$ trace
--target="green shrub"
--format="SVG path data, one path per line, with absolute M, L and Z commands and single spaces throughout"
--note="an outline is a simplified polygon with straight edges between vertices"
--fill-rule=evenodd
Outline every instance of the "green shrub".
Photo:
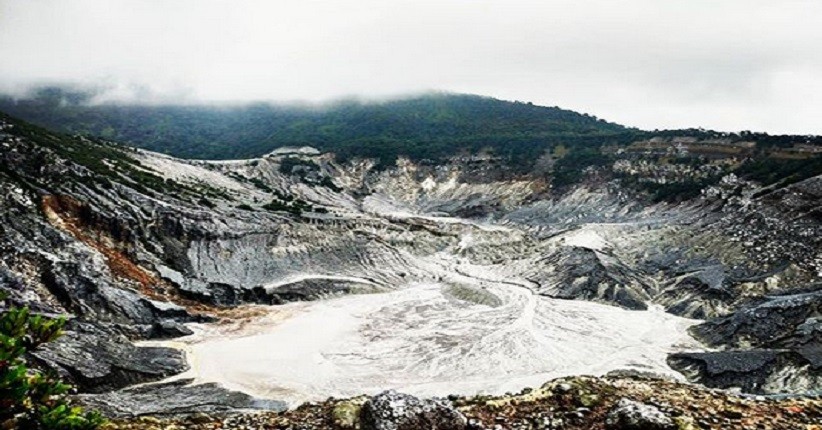
M 47 342 L 53 341 L 60 336 L 65 323 L 64 319 L 47 319 L 37 315 L 31 315 L 29 309 L 10 307 L 0 313 L 0 428 L 14 428 L 38 430 L 85 430 L 96 429 L 104 423 L 103 417 L 96 411 L 85 412 L 82 408 L 70 405 L 66 395 L 72 386 L 62 383 L 54 374 L 47 374 L 28 367 L 24 358 L 26 353 Z M 5 300 L 5 295 L 0 291 L 0 302 Z
M 291 200 L 284 201 L 279 199 L 274 199 L 270 202 L 262 206 L 266 210 L 278 212 L 286 212 L 291 213 L 295 215 L 299 215 L 303 212 L 304 206 L 299 204 L 299 201 L 295 202 Z
M 341 192 L 344 190 L 343 189 L 335 184 L 334 183 L 330 177 L 324 176 L 320 181 L 320 185 L 321 185 L 333 191 L 337 192 Z
M 198 200 L 198 203 L 201 205 L 211 209 L 215 208 L 216 206 L 214 203 L 204 197 Z

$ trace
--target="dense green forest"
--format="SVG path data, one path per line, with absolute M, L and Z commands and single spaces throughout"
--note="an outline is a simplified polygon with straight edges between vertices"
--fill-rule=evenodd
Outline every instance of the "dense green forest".
M 592 145 L 615 141 L 628 142 L 636 131 L 583 114 L 554 107 L 543 107 L 525 103 L 503 101 L 481 96 L 434 93 L 380 102 L 340 101 L 322 106 L 265 104 L 261 103 L 229 106 L 186 105 L 133 105 L 89 104 L 92 94 L 45 87 L 26 99 L 0 98 L 0 111 L 51 129 L 69 133 L 93 135 L 184 158 L 227 159 L 260 156 L 280 146 L 308 145 L 336 153 L 339 157 L 366 156 L 389 162 L 399 155 L 406 155 L 416 159 L 434 159 L 467 150 L 489 149 L 524 161 L 532 160 L 547 148 L 558 143 Z
M 767 184 L 779 181 L 789 183 L 822 173 L 822 157 L 796 160 L 771 158 L 769 152 L 800 144 L 822 145 L 822 136 L 776 136 L 750 132 L 728 133 L 699 129 L 642 131 L 607 122 L 592 116 L 558 108 L 536 106 L 529 103 L 503 101 L 481 96 L 435 93 L 381 102 L 341 101 L 321 106 L 301 105 L 281 105 L 262 103 L 225 106 L 209 105 L 124 105 L 92 103 L 93 93 L 55 88 L 42 88 L 28 98 L 18 100 L 0 96 L 0 110 L 43 127 L 68 133 L 100 137 L 184 158 L 225 159 L 257 157 L 283 146 L 310 146 L 335 153 L 338 158 L 364 157 L 375 158 L 388 165 L 401 155 L 417 160 L 437 160 L 459 154 L 488 151 L 505 158 L 512 173 L 529 171 L 540 157 L 560 146 L 566 149 L 554 164 L 551 173 L 553 184 L 559 188 L 582 181 L 585 166 L 602 167 L 614 162 L 613 145 L 623 146 L 651 138 L 694 137 L 704 142 L 713 139 L 756 142 L 756 150 L 735 171 L 743 177 Z M 633 184 L 660 200 L 693 197 L 703 187 L 719 180 L 717 176 L 701 180 L 663 185 Z M 705 161 L 694 155 L 682 159 L 697 166 Z M 285 163 L 282 168 L 290 172 L 295 167 Z M 147 183 L 154 189 L 163 184 Z
M 700 129 L 642 131 L 607 122 L 592 116 L 558 108 L 538 106 L 528 103 L 504 101 L 482 96 L 442 93 L 431 93 L 395 100 L 366 102 L 350 100 L 321 105 L 256 103 L 232 105 L 170 105 L 92 104 L 95 93 L 48 86 L 35 91 L 29 97 L 20 99 L 0 95 L 0 111 L 53 130 L 103 138 L 184 158 L 209 159 L 235 159 L 261 156 L 278 147 L 307 145 L 333 152 L 343 159 L 356 156 L 374 158 L 390 164 L 399 154 L 418 160 L 435 160 L 460 153 L 487 150 L 511 160 L 511 166 L 527 169 L 547 150 L 559 144 L 580 150 L 589 159 L 603 145 L 624 144 L 652 137 L 692 136 L 703 139 L 755 140 L 760 146 L 788 147 L 798 143 L 822 144 L 822 138 L 811 136 L 773 136 L 762 133 L 723 133 Z M 566 176 L 571 181 L 576 174 L 568 171 Z

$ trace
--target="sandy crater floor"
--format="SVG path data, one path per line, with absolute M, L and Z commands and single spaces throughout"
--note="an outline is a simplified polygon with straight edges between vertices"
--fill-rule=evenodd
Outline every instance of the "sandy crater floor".
M 242 324 L 194 325 L 195 335 L 169 342 L 152 342 L 186 350 L 193 369 L 179 377 L 193 377 L 199 382 L 217 382 L 232 389 L 258 396 L 283 400 L 292 405 L 334 397 L 375 393 L 390 388 L 422 396 L 487 393 L 497 394 L 537 385 L 555 377 L 579 374 L 602 374 L 615 369 L 633 368 L 675 375 L 664 360 L 671 351 L 700 348 L 687 334 L 687 328 L 697 322 L 667 314 L 660 309 L 633 311 L 588 302 L 560 300 L 535 295 L 526 288 L 494 283 L 475 287 L 480 291 L 497 297 L 491 305 L 477 303 L 454 294 L 450 285 L 439 283 L 411 284 L 390 293 L 349 296 L 314 302 L 294 303 L 270 308 L 265 316 Z

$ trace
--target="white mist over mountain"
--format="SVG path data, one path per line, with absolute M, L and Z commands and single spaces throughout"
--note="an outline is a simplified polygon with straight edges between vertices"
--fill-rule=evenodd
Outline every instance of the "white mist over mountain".
M 628 125 L 648 128 L 703 127 L 726 130 L 752 129 L 777 133 L 822 133 L 822 49 L 822 3 L 814 0 L 773 1 L 743 0 L 673 2 L 654 0 L 522 1 L 394 1 L 222 1 L 0 0 L 0 91 L 21 94 L 34 85 L 59 83 L 102 86 L 110 90 L 99 100 L 147 102 L 278 100 L 326 100 L 349 95 L 381 97 L 433 89 L 481 94 L 579 110 Z

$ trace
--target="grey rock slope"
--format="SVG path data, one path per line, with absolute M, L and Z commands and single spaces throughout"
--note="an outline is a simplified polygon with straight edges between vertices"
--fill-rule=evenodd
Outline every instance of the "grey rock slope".
M 255 409 L 262 409 L 274 411 L 285 410 L 285 405 L 278 401 L 257 399 L 242 393 L 229 391 L 215 384 L 196 384 L 193 380 L 183 380 L 146 386 L 140 386 L 94 395 L 83 394 L 79 397 L 81 401 L 109 416 L 115 417 L 171 415 L 203 413 L 224 413 Z
M 720 351 L 672 356 L 669 364 L 704 384 L 763 392 L 804 392 L 819 384 L 819 278 L 822 271 L 821 176 L 774 190 L 730 176 L 696 198 L 682 204 L 650 203 L 611 177 L 598 173 L 560 193 L 540 174 L 514 175 L 495 157 L 457 158 L 443 165 L 417 164 L 401 158 L 393 168 L 378 170 L 369 159 L 337 163 L 332 155 L 311 151 L 274 153 L 260 159 L 216 162 L 187 161 L 104 142 L 58 135 L 3 117 L 0 124 L 0 288 L 11 293 L 12 303 L 25 304 L 40 313 L 70 315 L 68 336 L 33 357 L 43 365 L 56 368 L 87 393 L 112 393 L 136 383 L 157 381 L 187 368 L 183 354 L 175 350 L 133 346 L 134 341 L 187 335 L 185 324 L 230 318 L 246 303 L 272 304 L 349 294 L 387 291 L 409 283 L 436 280 L 461 269 L 439 255 L 455 256 L 510 280 L 510 284 L 552 297 L 595 301 L 636 310 L 658 305 L 673 314 L 707 320 L 693 335 Z M 463 295 L 472 287 L 455 285 L 453 290 Z M 123 392 L 112 398 L 135 398 L 136 394 Z

